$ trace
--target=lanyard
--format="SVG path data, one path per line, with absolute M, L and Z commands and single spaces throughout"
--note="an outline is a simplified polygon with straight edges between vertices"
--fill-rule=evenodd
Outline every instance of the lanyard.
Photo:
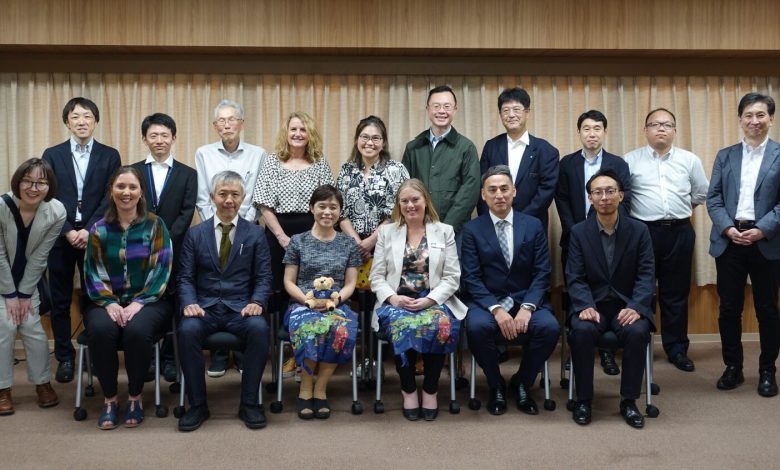
M 158 205 L 160 201 L 158 199 L 155 185 L 154 180 L 152 168 L 152 163 L 150 163 L 146 165 L 147 167 L 147 172 L 149 183 L 150 190 L 150 194 L 152 199 L 152 212 L 157 213 Z M 166 175 L 160 194 L 161 196 L 166 186 L 171 173 L 172 165 L 167 169 Z

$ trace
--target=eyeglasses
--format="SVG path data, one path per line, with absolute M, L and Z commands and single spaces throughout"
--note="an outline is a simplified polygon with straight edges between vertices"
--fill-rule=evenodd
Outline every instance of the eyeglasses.
M 448 103 L 444 104 L 438 103 L 434 103 L 429 105 L 429 108 L 436 112 L 443 110 L 449 112 L 455 109 L 456 106 L 452 104 Z
M 651 122 L 646 124 L 646 128 L 649 129 L 654 130 L 662 127 L 663 129 L 667 130 L 671 130 L 675 128 L 676 127 L 675 123 L 669 122 Z
M 375 135 L 371 136 L 366 134 L 361 134 L 358 138 L 361 143 L 366 143 L 370 140 L 372 143 L 377 145 L 382 143 L 383 141 L 383 137 L 379 135 Z
M 234 116 L 232 116 L 228 118 L 220 118 L 214 121 L 216 125 L 223 126 L 228 123 L 232 125 L 233 125 L 244 120 Z
M 503 116 L 508 116 L 512 114 L 517 115 L 519 115 L 524 112 L 528 111 L 528 110 L 524 108 L 519 106 L 514 106 L 516 107 L 507 107 L 501 108 L 500 113 Z
M 608 188 L 606 189 L 595 189 L 589 192 L 594 198 L 598 198 L 605 197 L 609 198 L 613 197 L 618 193 L 618 189 L 614 188 Z
M 21 179 L 20 186 L 25 189 L 33 188 L 38 189 L 43 189 L 48 188 L 49 184 L 47 180 L 34 181 L 27 179 Z

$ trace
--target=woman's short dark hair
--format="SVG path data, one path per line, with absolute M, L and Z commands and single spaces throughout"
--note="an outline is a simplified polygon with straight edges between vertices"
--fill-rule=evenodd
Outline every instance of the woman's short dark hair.
M 56 195 L 57 189 L 57 182 L 56 177 L 52 168 L 48 162 L 40 158 L 30 158 L 21 164 L 14 173 L 11 180 L 11 186 L 12 192 L 15 197 L 20 198 L 20 188 L 21 182 L 24 177 L 29 175 L 36 169 L 40 169 L 48 183 L 48 191 L 43 201 L 49 202 Z
M 137 179 L 139 183 L 141 194 L 137 204 L 137 219 L 141 219 L 145 217 L 147 212 L 145 197 L 145 186 L 143 178 L 137 169 L 131 166 L 121 166 L 111 176 L 106 195 L 108 202 L 104 217 L 108 223 L 116 223 L 119 221 L 117 208 L 112 196 L 113 185 L 120 175 L 129 173 L 134 175 Z
M 330 184 L 326 184 L 318 187 L 313 191 L 309 204 L 311 209 L 317 202 L 326 201 L 332 198 L 336 199 L 339 205 L 339 209 L 343 209 L 343 198 L 337 188 Z
M 389 150 L 386 126 L 382 120 L 379 117 L 371 115 L 360 121 L 356 128 L 356 129 L 353 141 L 353 148 L 350 156 L 349 161 L 357 166 L 358 168 L 363 169 L 362 157 L 358 149 L 357 142 L 360 135 L 365 128 L 371 125 L 375 126 L 379 131 L 383 140 L 383 145 L 382 149 L 379 153 L 379 163 L 387 162 L 391 158 Z

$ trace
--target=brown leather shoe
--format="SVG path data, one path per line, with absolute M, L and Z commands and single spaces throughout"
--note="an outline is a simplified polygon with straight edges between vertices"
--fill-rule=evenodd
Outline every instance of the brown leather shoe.
M 36 386 L 36 391 L 38 398 L 37 403 L 39 407 L 44 408 L 56 406 L 59 402 L 58 397 L 56 393 L 49 382 Z
M 14 413 L 13 403 L 11 397 L 11 388 L 0 389 L 0 415 L 10 415 Z

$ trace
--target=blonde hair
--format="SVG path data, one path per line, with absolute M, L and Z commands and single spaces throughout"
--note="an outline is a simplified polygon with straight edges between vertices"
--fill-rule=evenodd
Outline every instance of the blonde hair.
M 395 202 L 392 213 L 392 218 L 398 226 L 404 225 L 406 223 L 405 219 L 400 210 L 400 195 L 403 190 L 408 188 L 418 192 L 423 195 L 425 202 L 425 216 L 424 221 L 427 223 L 434 223 L 439 222 L 439 216 L 433 204 L 431 195 L 424 184 L 419 179 L 413 178 L 403 182 L 396 193 Z
M 300 111 L 295 111 L 288 116 L 284 124 L 280 129 L 277 137 L 276 146 L 276 153 L 280 161 L 284 162 L 290 159 L 291 153 L 289 149 L 288 136 L 288 132 L 290 123 L 293 118 L 298 118 L 302 123 L 308 137 L 308 141 L 304 155 L 311 164 L 323 158 L 322 144 L 322 140 L 313 120 L 311 116 L 304 112 Z

